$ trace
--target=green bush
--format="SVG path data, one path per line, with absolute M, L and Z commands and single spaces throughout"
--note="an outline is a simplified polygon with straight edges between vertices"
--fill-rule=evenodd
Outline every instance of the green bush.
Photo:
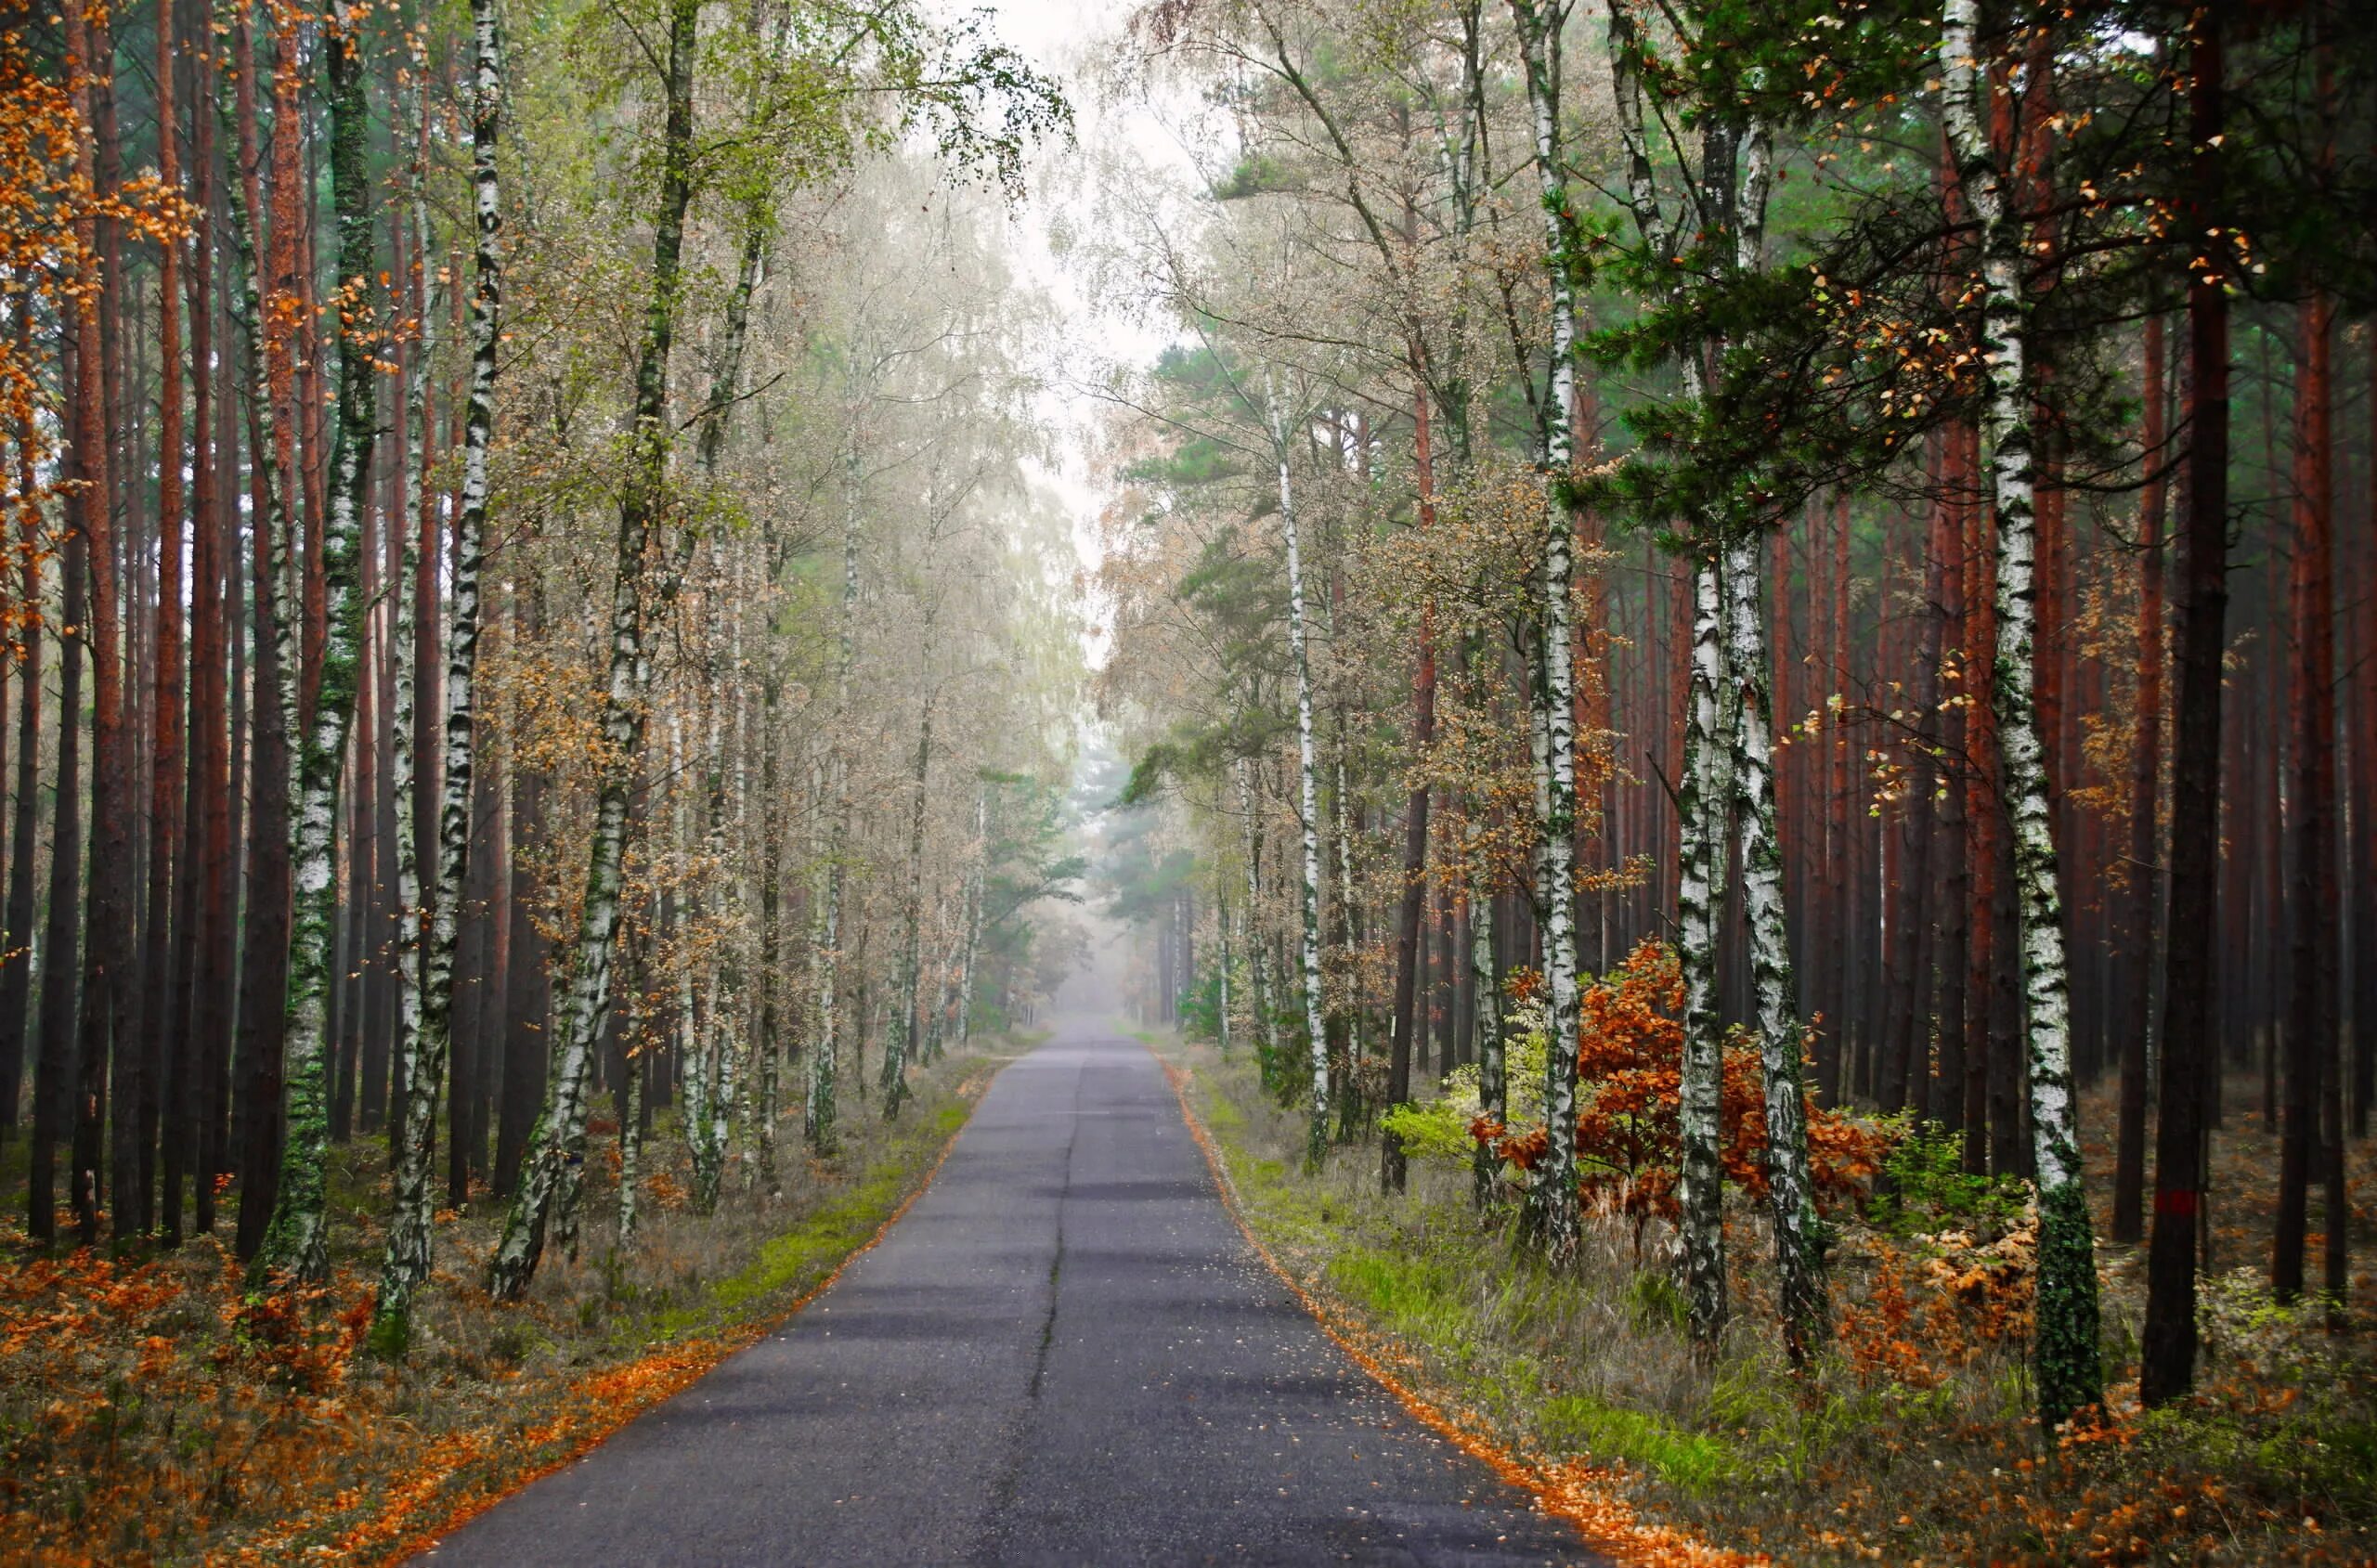
M 1870 1218 L 1877 1227 L 1901 1238 L 1949 1230 L 1968 1231 L 1988 1241 L 2020 1225 L 2029 1202 L 2029 1186 L 2019 1177 L 1973 1174 L 1963 1170 L 1963 1136 L 1935 1120 L 1919 1123 L 1904 1122 L 1893 1129 L 1894 1143 L 1885 1159 Z

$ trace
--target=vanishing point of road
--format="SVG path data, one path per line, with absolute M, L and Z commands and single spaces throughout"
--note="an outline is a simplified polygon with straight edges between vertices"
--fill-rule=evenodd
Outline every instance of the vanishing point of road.
M 805 1310 L 581 1458 L 492 1508 L 418 1559 L 422 1564 L 523 1568 L 537 1564 L 1257 1563 L 1480 1564 L 1604 1563 L 1568 1526 L 1414 1419 L 1331 1342 L 1253 1252 L 1224 1209 L 1166 1079 L 1144 1049 L 1083 1013 L 994 1079 L 933 1184 L 891 1230 Z

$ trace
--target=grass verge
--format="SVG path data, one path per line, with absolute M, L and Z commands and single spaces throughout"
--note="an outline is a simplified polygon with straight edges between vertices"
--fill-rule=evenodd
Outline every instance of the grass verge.
M 1557 1458 L 1534 1443 L 1512 1446 L 1513 1434 L 1464 1397 L 1475 1392 L 1447 1383 L 1398 1328 L 1448 1329 L 1452 1320 L 1424 1290 L 1409 1290 L 1401 1272 L 1358 1249 L 1332 1258 L 1328 1278 L 1311 1279 L 1283 1263 L 1279 1248 L 1311 1233 L 1301 1225 L 1279 1225 L 1292 1201 L 1283 1160 L 1248 1158 L 1241 1139 L 1249 1121 L 1237 1103 L 1201 1091 L 1212 1078 L 1201 1079 L 1150 1036 L 1140 1033 L 1164 1068 L 1228 1209 L 1256 1251 L 1339 1347 L 1394 1396 L 1409 1414 L 1575 1525 L 1597 1547 L 1643 1568 L 1743 1568 L 1768 1559 L 1717 1548 L 1646 1517 L 1624 1496 L 1622 1477 L 1583 1458 Z M 1323 1233 L 1338 1220 L 1325 1202 L 1314 1221 Z M 1210 1128 L 1217 1120 L 1227 1131 L 1218 1138 Z M 1344 1308 L 1365 1303 L 1376 1316 Z M 1423 1331 L 1417 1345 L 1432 1343 Z
M 944 1060 L 916 1075 L 911 1107 L 888 1125 L 864 1102 L 849 1108 L 843 1152 L 829 1162 L 801 1158 L 797 1113 L 786 1118 L 783 1195 L 771 1200 L 731 1175 L 718 1212 L 704 1218 L 686 1210 L 683 1148 L 664 1120 L 646 1145 L 643 1229 L 630 1249 L 615 1245 L 616 1169 L 591 1161 L 586 1235 L 576 1260 L 550 1253 L 527 1302 L 499 1307 L 479 1286 L 502 1213 L 492 1200 L 438 1216 L 436 1272 L 422 1297 L 413 1353 L 398 1367 L 363 1352 L 385 1192 L 375 1148 L 362 1143 L 343 1151 L 331 1285 L 298 1297 L 248 1300 L 236 1262 L 211 1238 L 147 1262 L 15 1251 L 0 1260 L 0 1562 L 396 1562 L 538 1476 L 565 1464 L 804 1305 L 887 1230 L 930 1179 L 1006 1054 L 994 1047 Z
M 1643 1252 L 1623 1214 L 1594 1215 L 1579 1267 L 1554 1275 L 1513 1245 L 1504 1216 L 1475 1213 L 1467 1172 L 1413 1163 L 1410 1191 L 1392 1200 L 1379 1194 L 1375 1144 L 1339 1148 L 1316 1178 L 1299 1171 L 1304 1121 L 1264 1096 L 1251 1061 L 1223 1061 L 1211 1046 L 1142 1035 L 1174 1075 L 1242 1225 L 1326 1326 L 1401 1395 L 1442 1418 L 1463 1446 L 1518 1465 L 1517 1476 L 1626 1562 L 1769 1560 L 1810 1563 L 2377 1562 L 2377 1367 L 2366 1321 L 2332 1332 L 2317 1311 L 2277 1308 L 2240 1268 L 2207 1285 L 2205 1371 L 2196 1401 L 2147 1414 L 2135 1405 L 2135 1334 L 2143 1281 L 2126 1249 L 2102 1250 L 2111 1419 L 2089 1432 L 2044 1434 L 2031 1410 L 2026 1279 L 2020 1245 L 1996 1251 L 1968 1237 L 1916 1234 L 1877 1213 L 1842 1225 L 1831 1269 L 1838 1342 L 1803 1374 L 1790 1369 L 1775 1341 L 1761 1227 L 1753 1212 L 1729 1214 L 1735 1317 L 1711 1363 L 1693 1356 L 1656 1225 Z M 2247 1166 L 2225 1174 L 2245 1210 L 2254 1147 L 2241 1126 L 2229 1132 Z

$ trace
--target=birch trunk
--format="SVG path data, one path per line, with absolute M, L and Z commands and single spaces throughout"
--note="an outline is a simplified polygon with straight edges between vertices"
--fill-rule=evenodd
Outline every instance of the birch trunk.
M 298 763 L 298 803 L 292 832 L 293 906 L 284 1059 L 285 1141 L 276 1206 L 257 1264 L 308 1283 L 326 1279 L 327 1017 L 332 932 L 337 908 L 334 860 L 341 779 L 355 711 L 364 610 L 359 577 L 361 537 L 377 424 L 376 379 L 365 299 L 375 273 L 369 147 L 368 83 L 360 18 L 338 5 L 324 50 L 330 73 L 332 199 L 339 234 L 338 277 L 357 297 L 341 307 L 336 419 L 332 437 L 332 487 L 318 545 L 325 620 L 310 725 L 304 730 Z
M 1685 991 L 1685 1030 L 1680 1082 L 1679 1236 L 1691 1333 L 1705 1354 L 1712 1348 L 1727 1316 L 1719 1115 L 1723 1022 L 1717 985 L 1720 876 L 1728 848 L 1730 729 L 1723 711 L 1723 617 L 1718 542 L 1695 530 L 1689 587 L 1693 626 L 1683 694 L 1682 763 L 1678 784 L 1677 945 Z M 1628 6 L 1611 6 L 1608 43 L 1614 107 L 1626 158 L 1625 196 L 1642 242 L 1656 255 L 1677 255 L 1679 234 L 1661 209 L 1645 122 L 1638 33 Z M 1698 396 L 1702 384 L 1696 354 L 1686 352 L 1680 367 L 1687 396 Z M 1721 123 L 1712 119 L 1703 135 L 1726 150 L 1729 188 L 1731 142 Z M 1704 173 L 1713 162 L 1704 141 Z
M 958 1050 L 964 1051 L 970 1042 L 970 1022 L 981 925 L 985 868 L 989 853 L 987 821 L 987 790 L 978 794 L 976 834 L 980 845 L 970 876 L 968 903 L 968 924 L 959 978 L 955 1032 Z
M 1766 1165 L 1786 1344 L 1795 1366 L 1820 1349 L 1827 1336 L 1821 1238 L 1808 1149 L 1802 1029 L 1797 1008 L 1785 905 L 1784 862 L 1777 831 L 1769 653 L 1760 609 L 1760 536 L 1742 530 L 1727 541 L 1724 557 L 1734 714 L 1733 771 L 1741 841 L 1743 884 L 1765 1098 Z
M 1250 977 L 1253 986 L 1252 1009 L 1262 1053 L 1261 1076 L 1267 1089 L 1277 1069 L 1279 1047 L 1276 1015 L 1269 984 L 1267 956 L 1259 926 L 1261 862 L 1261 835 L 1256 819 L 1251 764 L 1240 758 L 1234 770 L 1245 844 L 1248 904 Z
M 781 870 L 783 847 L 780 823 L 773 814 L 778 796 L 782 733 L 777 719 L 781 682 L 771 673 L 761 702 L 760 732 L 758 740 L 761 760 L 759 811 L 761 997 L 756 1049 L 754 1149 L 759 1187 L 771 1199 L 781 1194 L 777 1145 L 777 1122 L 780 1098 L 782 961 Z
M 1760 536 L 1741 528 L 1724 544 L 1733 719 L 1734 810 L 1741 836 L 1743 895 L 1749 941 L 1766 1112 L 1767 1172 L 1786 1346 L 1796 1366 L 1816 1352 L 1828 1339 L 1828 1303 L 1823 1277 L 1823 1245 L 1808 1145 L 1803 1028 L 1794 985 L 1782 846 L 1778 835 L 1772 703 L 1772 660 L 1760 598 Z M 1729 180 L 1737 272 L 1754 272 L 1762 266 L 1763 228 L 1772 168 L 1771 132 L 1762 121 L 1752 121 L 1742 136 L 1739 183 Z
M 826 764 L 833 797 L 814 936 L 818 1030 L 812 1056 L 805 1134 L 821 1158 L 833 1150 L 838 1038 L 841 907 L 851 810 L 847 758 L 858 589 L 860 468 L 853 407 L 853 429 L 844 451 L 843 591 L 837 658 L 836 734 Z
M 1297 690 L 1300 821 L 1303 854 L 1301 898 L 1301 965 L 1305 988 L 1305 1010 L 1309 1046 L 1311 1080 L 1305 1164 L 1317 1171 L 1324 1160 L 1328 1140 L 1329 1068 L 1321 982 L 1318 929 L 1319 874 L 1317 771 L 1310 667 L 1305 641 L 1305 613 L 1299 538 L 1295 515 L 1284 416 L 1272 391 L 1266 399 L 1277 463 L 1279 494 L 1290 590 L 1290 641 Z
M 1559 99 L 1557 18 L 1528 0 L 1510 0 L 1517 27 L 1531 116 L 1541 206 L 1546 228 L 1551 326 L 1551 380 L 1541 428 L 1546 492 L 1539 690 L 1544 727 L 1544 777 L 1548 789 L 1539 810 L 1545 952 L 1552 1047 L 1547 1055 L 1544 1108 L 1548 1144 L 1530 1193 L 1531 1224 L 1544 1256 L 1558 1264 L 1573 1257 L 1581 1232 L 1575 1164 L 1577 1033 L 1578 1008 L 1573 881 L 1577 810 L 1572 627 L 1573 515 L 1563 495 L 1574 457 L 1569 418 L 1575 392 L 1575 223 L 1565 185 Z
M 919 990 L 921 982 L 922 868 L 932 733 L 932 713 L 929 699 L 921 719 L 916 759 L 904 910 L 901 1011 L 892 1023 L 882 1063 L 883 1118 L 894 1119 L 907 1095 L 905 1071 L 909 1055 L 919 1040 Z
M 1483 825 L 1474 821 L 1464 830 L 1464 847 L 1469 862 L 1469 962 L 1473 978 L 1474 1048 L 1479 1067 L 1480 1112 L 1499 1126 L 1507 1123 L 1508 1103 L 1503 1040 L 1500 1016 L 1500 982 L 1496 971 L 1492 941 L 1492 893 L 1483 849 Z M 1490 1202 L 1500 1160 L 1487 1143 L 1480 1140 L 1474 1154 L 1474 1198 L 1481 1211 Z
M 1685 1024 L 1680 1087 L 1680 1226 L 1684 1283 L 1691 1335 L 1705 1353 L 1713 1347 L 1728 1315 L 1723 1230 L 1720 1102 L 1723 1030 L 1717 965 L 1721 902 L 1718 880 L 1727 852 L 1724 805 L 1733 793 L 1724 695 L 1724 617 L 1717 559 L 1705 541 L 1695 548 L 1691 583 L 1694 611 L 1683 758 L 1677 806 L 1682 835 L 1678 899 L 1678 944 L 1685 992 Z
M 517 1300 L 531 1283 L 555 1209 L 575 1197 L 574 1167 L 582 1162 L 592 1050 L 610 1001 L 612 950 L 617 927 L 630 799 L 643 746 L 644 717 L 639 698 L 643 644 L 643 557 L 667 503 L 669 432 L 667 394 L 685 218 L 691 197 L 693 85 L 699 0 L 671 0 L 662 171 L 656 214 L 653 271 L 638 361 L 629 470 L 621 498 L 603 733 L 604 741 L 582 908 L 565 1000 L 556 1017 L 549 1095 L 526 1160 L 519 1191 L 490 1267 L 489 1291 L 500 1300 Z
M 1993 684 L 2002 780 L 2014 842 L 2032 1123 L 2040 1216 L 2036 1303 L 2036 1372 L 2042 1418 L 2049 1428 L 2103 1397 L 2092 1225 L 2083 1180 L 2070 1058 L 2070 1012 L 2057 863 L 2043 745 L 2035 710 L 2033 463 L 2021 232 L 1984 127 L 1978 0 L 1946 0 L 1941 49 L 1945 124 L 1960 188 L 1982 226 L 1984 305 L 1981 348 L 1988 382 L 1982 419 L 1997 525 L 1997 648 Z
M 643 1109 L 647 1065 L 640 1045 L 625 1054 L 626 1090 L 618 1134 L 620 1169 L 617 1205 L 617 1246 L 622 1251 L 632 1243 L 639 1226 Z
M 399 936 L 393 957 L 397 987 L 395 1078 L 407 1099 L 395 1117 L 390 1222 L 371 1331 L 371 1346 L 383 1356 L 401 1358 L 409 1344 L 409 1294 L 428 1275 L 431 1260 L 430 1123 L 435 1108 L 435 1082 L 421 1070 L 422 924 L 415 799 L 416 662 L 413 657 L 419 530 L 398 519 L 399 555 L 396 581 L 392 584 L 394 693 L 389 718 Z M 415 293 L 422 326 L 409 396 L 407 469 L 410 494 L 422 494 L 427 481 L 426 385 L 435 354 L 435 318 L 424 287 Z M 407 120 L 414 127 L 416 152 L 407 174 L 415 255 L 425 280 L 430 230 L 427 212 L 423 99 L 417 83 L 409 83 L 405 92 Z
M 422 906 L 416 870 L 400 898 L 416 936 L 412 1041 L 403 1043 L 405 1099 L 394 1173 L 395 1202 L 373 1341 L 387 1352 L 401 1355 L 409 1332 L 404 1316 L 411 1291 L 427 1275 L 431 1259 L 430 1147 L 436 1100 L 451 1046 L 455 965 L 471 841 L 472 793 L 475 771 L 475 675 L 501 293 L 500 182 L 496 158 L 502 89 L 500 46 L 490 0 L 474 0 L 473 176 L 475 237 L 471 325 L 472 372 L 464 420 L 464 466 L 446 641 L 442 761 L 435 874 Z M 416 855 L 410 739 L 414 723 L 410 659 L 398 657 L 403 712 L 397 732 L 406 771 L 397 787 L 400 863 Z M 427 473 L 422 449 L 424 377 L 416 379 L 412 464 L 418 494 L 425 491 Z M 414 220 L 421 255 L 426 256 L 430 236 L 423 171 L 417 162 L 413 179 Z M 411 647 L 412 594 L 401 584 L 397 649 Z M 434 350 L 433 311 L 423 310 L 423 364 Z M 415 558 L 411 529 L 407 528 L 404 558 Z

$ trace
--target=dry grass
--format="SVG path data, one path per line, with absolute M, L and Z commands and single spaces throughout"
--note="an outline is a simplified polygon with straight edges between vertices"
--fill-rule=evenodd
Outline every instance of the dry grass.
M 1843 1224 L 1832 1272 L 1838 1349 L 1803 1375 L 1789 1369 L 1773 1329 L 1761 1225 L 1747 1211 L 1729 1218 L 1735 1316 L 1712 1364 L 1696 1362 L 1680 1328 L 1681 1302 L 1659 1255 L 1636 1263 L 1631 1224 L 1617 1214 L 1596 1217 L 1578 1267 L 1555 1276 L 1513 1248 L 1505 1224 L 1478 1221 L 1465 1172 L 1415 1164 L 1410 1193 L 1392 1201 L 1378 1195 L 1374 1146 L 1342 1149 L 1317 1179 L 1298 1173 L 1304 1124 L 1264 1097 L 1248 1060 L 1222 1063 L 1210 1047 L 1160 1043 L 1163 1056 L 1192 1071 L 1190 1095 L 1221 1144 L 1248 1220 L 1294 1276 L 1377 1333 L 1430 1400 L 1475 1420 L 1548 1471 L 1582 1461 L 1618 1470 L 1626 1500 L 1713 1545 L 1807 1563 L 2367 1562 L 2377 1559 L 2377 1337 L 2366 1309 L 2345 1332 L 2329 1332 L 2323 1313 L 2280 1311 L 2250 1276 L 2222 1276 L 2208 1292 L 2203 1393 L 2189 1406 L 2143 1414 L 2135 1406 L 2135 1340 L 2142 1311 L 2141 1261 L 2109 1247 L 2102 1255 L 2112 1418 L 2099 1429 L 2048 1437 L 2031 1413 L 2025 1229 L 2019 1211 L 1967 1237 L 1914 1234 L 1920 1221 L 1876 1214 Z M 2261 1265 L 2272 1159 L 2241 1115 L 2225 1134 L 2220 1173 L 2233 1232 L 2219 1238 L 2220 1262 Z M 2357 1150 L 2356 1191 L 2371 1192 L 2367 1146 Z M 2360 1257 L 2377 1242 L 2358 1214 Z
M 761 1332 L 821 1285 L 919 1188 L 1002 1057 L 981 1050 L 919 1073 L 912 1106 L 889 1128 L 863 1103 L 847 1108 L 845 1153 L 827 1164 L 802 1158 L 796 1113 L 783 1123 L 784 1194 L 772 1201 L 732 1174 L 718 1213 L 703 1219 L 686 1212 L 683 1147 L 664 1125 L 647 1144 L 643 1228 L 630 1249 L 614 1245 L 615 1178 L 598 1159 L 585 1198 L 589 1225 L 577 1260 L 550 1254 L 527 1302 L 498 1307 L 479 1286 L 502 1212 L 486 1199 L 438 1219 L 436 1275 L 419 1299 L 414 1352 L 398 1367 L 362 1351 L 386 1194 L 377 1146 L 363 1141 L 343 1151 L 333 1192 L 333 1282 L 304 1296 L 252 1300 L 221 1244 L 205 1239 L 150 1261 L 40 1255 L 18 1239 L 0 1263 L 0 1562 L 37 1563 L 387 1560 L 579 1451 Z

